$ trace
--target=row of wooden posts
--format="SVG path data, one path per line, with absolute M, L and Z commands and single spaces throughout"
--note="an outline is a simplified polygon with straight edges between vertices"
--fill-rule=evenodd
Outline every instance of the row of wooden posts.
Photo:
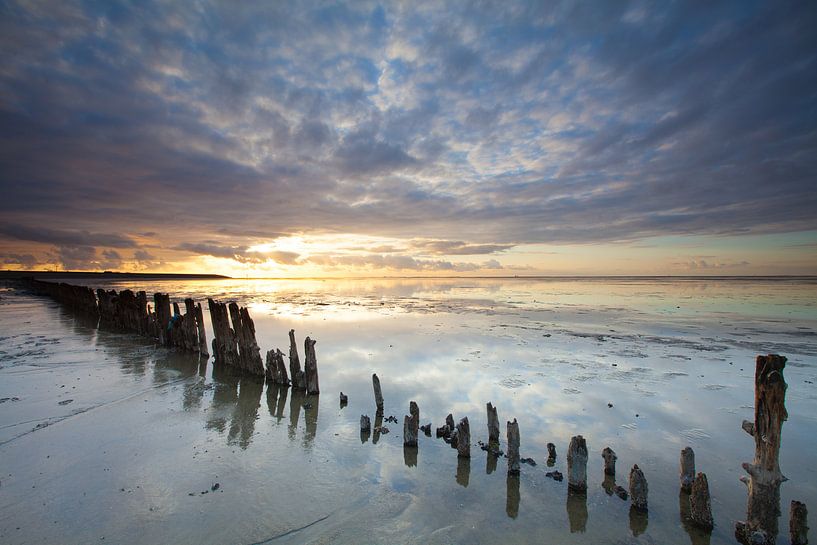
M 777 355 L 757 356 L 755 376 L 755 422 L 743 421 L 742 428 L 755 438 L 755 454 L 753 462 L 742 464 L 749 477 L 740 479 L 748 485 L 747 521 L 736 522 L 735 538 L 745 545 L 773 545 L 777 540 L 780 511 L 780 486 L 786 479 L 780 471 L 779 458 L 782 424 L 787 418 L 785 403 L 786 384 L 782 374 L 787 358 Z M 680 454 L 680 490 L 688 496 L 688 505 L 681 506 L 685 521 L 709 533 L 714 527 L 710 493 L 706 473 L 696 472 L 693 448 L 685 447 Z M 585 494 L 587 489 L 587 465 L 589 452 L 585 438 L 578 435 L 571 438 L 567 453 L 568 488 L 571 493 Z M 459 457 L 468 459 L 471 455 L 471 431 L 467 415 L 455 424 L 453 415 L 448 413 L 445 423 L 436 430 L 437 437 L 442 437 L 456 449 Z M 648 484 L 642 469 L 636 463 L 629 472 L 629 495 L 633 511 L 647 512 L 648 507 Z M 792 500 L 790 510 L 789 529 L 791 545 L 808 545 L 807 509 L 805 504 Z M 507 471 L 509 476 L 520 474 L 520 434 L 518 420 L 506 421 Z M 420 412 L 416 401 L 410 401 L 409 414 L 404 416 L 403 439 L 405 448 L 417 448 L 420 425 Z M 486 404 L 488 436 L 488 443 L 482 447 L 497 458 L 503 454 L 500 448 L 500 427 L 496 408 L 490 402 Z M 617 455 L 608 445 L 601 452 L 605 476 L 615 476 Z M 372 379 L 377 415 L 382 418 L 384 403 L 379 377 L 373 373 Z M 367 433 L 372 429 L 369 415 L 360 415 L 361 433 Z M 555 445 L 548 443 L 549 463 L 556 459 Z M 615 492 L 625 500 L 629 496 L 622 487 L 615 487 Z M 430 436 L 431 424 L 421 427 Z M 341 392 L 341 404 L 347 400 Z
M 755 376 L 754 422 L 744 421 L 741 427 L 755 439 L 755 454 L 752 462 L 742 464 L 749 476 L 742 479 L 748 486 L 747 520 L 736 523 L 735 536 L 744 545 L 773 545 L 777 539 L 780 510 L 780 486 L 786 479 L 778 466 L 782 424 L 788 417 L 785 407 L 786 383 L 782 374 L 787 358 L 777 355 L 757 356 Z M 145 292 L 94 290 L 90 287 L 31 280 L 28 285 L 36 292 L 47 295 L 79 313 L 99 318 L 99 324 L 153 338 L 165 346 L 208 355 L 201 305 L 188 298 L 184 300 L 184 315 L 176 301 L 171 306 L 169 294 L 154 293 L 152 310 Z M 266 367 L 256 340 L 254 323 L 247 309 L 234 303 L 224 303 L 207 298 L 214 335 L 212 346 L 216 364 L 230 366 L 255 375 L 264 376 L 272 383 L 305 390 L 310 394 L 319 394 L 315 341 L 307 337 L 304 344 L 305 364 L 302 370 L 293 329 L 289 331 L 289 374 L 280 348 L 266 352 Z M 694 453 L 689 446 L 680 452 L 680 487 L 689 494 L 689 521 L 705 530 L 713 529 L 710 494 L 705 472 L 695 473 Z M 568 489 L 575 493 L 586 493 L 588 450 L 586 441 L 580 434 L 571 438 L 567 455 Z M 458 450 L 458 457 L 470 458 L 471 439 L 470 426 L 467 416 L 455 424 L 452 414 L 436 432 Z M 790 536 L 792 545 L 807 545 L 807 508 L 802 502 L 792 501 L 790 512 Z M 629 474 L 629 496 L 634 510 L 647 510 L 648 485 L 641 467 L 634 465 Z M 518 423 L 515 419 L 506 423 L 508 475 L 518 475 L 520 471 L 520 436 Z M 416 448 L 420 425 L 420 413 L 417 403 L 411 400 L 403 427 L 404 447 Z M 488 451 L 499 457 L 500 427 L 496 408 L 489 402 L 486 407 L 488 419 Z M 616 454 L 609 446 L 602 451 L 605 475 L 615 475 Z M 372 380 L 377 413 L 382 416 L 384 404 L 379 378 L 374 373 Z M 361 415 L 361 432 L 370 431 L 371 424 L 368 416 Z M 556 459 L 555 445 L 548 443 L 549 459 Z M 430 436 L 430 425 L 422 427 Z M 341 404 L 345 397 L 341 392 Z
M 98 317 L 100 325 L 153 338 L 162 345 L 209 356 L 201 304 L 190 298 L 184 299 L 184 315 L 177 301 L 171 304 L 169 294 L 157 293 L 153 294 L 153 308 L 149 305 L 146 291 L 106 290 L 60 283 L 47 282 L 31 279 L 28 286 L 36 292 L 47 295 L 74 311 L 89 316 Z M 233 367 L 253 375 L 265 377 L 271 382 L 306 390 L 310 395 L 320 392 L 315 347 L 316 341 L 307 337 L 304 344 L 305 362 L 302 370 L 294 330 L 289 330 L 289 374 L 283 361 L 283 353 L 277 348 L 266 353 L 266 367 L 261 358 L 261 352 L 256 340 L 255 326 L 247 308 L 234 302 L 226 303 L 207 298 L 214 335 L 212 346 L 215 364 Z

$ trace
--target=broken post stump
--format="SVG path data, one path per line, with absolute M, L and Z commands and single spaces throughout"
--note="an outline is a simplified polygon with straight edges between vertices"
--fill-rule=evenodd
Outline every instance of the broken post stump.
M 570 489 L 579 492 L 585 492 L 587 489 L 587 473 L 586 469 L 588 458 L 588 452 L 585 439 L 580 435 L 572 437 L 570 442 L 567 455 L 568 485 Z
M 798 501 L 792 500 L 790 508 L 790 519 L 789 523 L 790 529 L 790 537 L 791 545 L 808 545 L 807 509 L 805 504 Z
M 169 294 L 154 293 L 154 308 L 157 331 L 157 336 L 160 344 L 170 347 L 170 339 L 169 326 L 171 316 Z
M 372 379 L 374 394 L 377 410 L 381 412 L 383 411 L 383 398 L 379 379 L 376 374 L 372 374 Z
M 319 394 L 319 386 L 318 373 L 315 348 L 316 341 L 307 336 L 305 340 L 305 366 L 306 388 L 308 394 Z
M 340 392 L 339 398 L 340 406 L 344 406 L 348 404 L 348 396 L 346 395 L 342 392 Z
M 488 446 L 489 450 L 498 451 L 500 443 L 500 426 L 497 414 L 497 409 L 493 406 L 491 402 L 488 402 L 486 407 L 487 411 L 487 423 L 489 439 L 488 442 Z
M 781 440 L 782 424 L 788 417 L 785 405 L 785 395 L 787 387 L 783 374 L 787 357 L 771 354 L 766 356 L 758 356 L 756 360 L 755 382 L 754 425 L 751 429 L 755 442 L 755 454 L 753 462 L 742 465 L 749 475 L 748 491 L 747 520 L 737 522 L 735 528 L 735 538 L 743 544 L 775 544 L 778 532 L 778 518 L 780 514 L 780 485 L 785 479 L 779 467 L 779 451 Z
M 711 509 L 711 501 L 706 474 L 699 472 L 693 482 L 689 499 L 690 503 L 690 521 L 699 527 L 705 530 L 711 530 L 715 527 Z
M 370 431 L 371 429 L 371 423 L 370 418 L 366 415 L 361 415 L 360 420 L 360 428 L 362 432 Z
M 552 443 L 547 443 L 548 457 L 548 462 L 555 462 L 555 461 L 557 457 L 556 448 L 554 444 Z M 549 463 L 550 466 L 553 463 Z
M 415 401 L 410 401 L 409 410 L 409 414 L 415 417 L 416 417 L 417 422 L 419 426 L 420 416 L 419 407 Z
M 695 478 L 695 460 L 693 448 L 685 447 L 681 452 L 680 457 L 680 485 L 682 491 L 689 493 Z
M 410 401 L 409 413 L 412 418 L 411 423 L 411 432 L 415 439 L 415 447 L 416 445 L 416 440 L 419 435 L 419 428 L 420 414 L 418 404 L 414 401 Z
M 457 449 L 459 457 L 470 458 L 470 425 L 467 417 L 463 417 L 456 427 L 457 435 Z
M 629 476 L 629 493 L 631 497 L 633 508 L 640 511 L 647 511 L 648 507 L 648 484 L 642 470 L 636 465 L 634 465 Z
M 508 452 L 507 454 L 508 460 L 508 475 L 518 475 L 520 472 L 520 457 L 519 453 L 520 437 L 518 424 L 516 418 L 512 422 L 507 420 L 506 429 L 506 436 Z M 494 409 L 494 415 L 496 415 L 496 411 Z
M 604 460 L 604 475 L 615 476 L 615 466 L 617 457 L 614 451 L 609 447 L 605 447 L 602 452 L 602 457 Z

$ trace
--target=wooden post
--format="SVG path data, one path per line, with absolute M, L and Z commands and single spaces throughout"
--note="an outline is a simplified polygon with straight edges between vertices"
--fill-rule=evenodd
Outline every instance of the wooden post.
M 609 447 L 605 447 L 602 452 L 602 457 L 604 460 L 604 474 L 610 476 L 615 475 L 615 466 L 617 457 L 614 451 Z
M 297 349 L 297 344 L 295 340 L 295 333 L 293 328 L 289 332 L 290 345 L 289 356 L 290 377 L 291 377 L 293 388 L 300 388 L 300 378 L 302 371 L 299 357 Z
M 195 310 L 195 315 L 198 332 L 198 349 L 200 354 L 204 356 L 208 356 L 208 350 L 205 331 L 202 308 L 201 304 L 197 303 Z
M 556 448 L 554 444 L 552 443 L 547 443 L 548 457 L 548 466 L 552 466 L 555 461 L 557 457 Z
M 419 434 L 419 428 L 420 414 L 418 404 L 414 401 L 410 401 L 409 412 L 412 418 L 411 421 L 411 435 L 413 435 L 415 439 L 415 447 L 416 445 L 416 441 Z
M 498 451 L 500 444 L 500 426 L 497 414 L 497 409 L 493 406 L 491 402 L 488 402 L 486 407 L 487 413 L 487 424 L 489 437 L 488 444 L 489 451 Z
M 685 447 L 681 452 L 680 459 L 680 480 L 681 490 L 688 493 L 691 492 L 691 488 L 695 478 L 695 458 L 693 449 L 689 447 Z
M 225 303 L 215 301 L 211 298 L 208 298 L 208 304 L 214 335 L 212 346 L 216 364 L 234 366 L 238 364 L 238 350 L 235 332 L 230 327 L 227 306 Z M 157 311 L 156 315 L 157 325 L 161 330 L 162 325 Z
M 319 394 L 319 385 L 317 364 L 315 350 L 316 341 L 306 337 L 305 342 L 305 372 L 307 392 L 309 394 Z
M 264 376 L 264 369 L 260 354 L 260 349 L 257 344 L 255 336 L 255 330 L 254 323 L 245 307 L 239 307 L 236 302 L 231 302 L 228 306 L 238 346 L 239 357 L 238 358 L 239 367 L 252 374 Z
M 790 535 L 791 545 L 807 545 L 808 541 L 807 510 L 806 505 L 798 501 L 792 500 L 790 508 Z
M 169 295 L 160 293 L 154 293 L 154 309 L 157 325 L 157 330 L 159 343 L 170 347 L 170 337 L 168 328 L 170 321 L 170 306 Z
M 754 545 L 758 543 L 771 545 L 775 543 L 778 532 L 778 518 L 780 514 L 780 485 L 785 479 L 779 467 L 779 451 L 781 439 L 782 425 L 788 416 L 785 406 L 785 396 L 787 385 L 784 379 L 783 372 L 787 358 L 777 355 L 757 356 L 755 378 L 755 414 L 754 425 L 750 430 L 743 426 L 755 438 L 755 455 L 752 463 L 744 463 L 743 467 L 749 475 L 748 492 L 747 520 L 736 523 L 735 536 L 741 543 Z
M 690 520 L 696 525 L 706 530 L 713 530 L 714 524 L 711 508 L 711 502 L 707 478 L 704 473 L 698 473 L 691 487 L 690 502 Z
M 383 411 L 384 404 L 383 403 L 383 398 L 379 379 L 376 374 L 372 374 L 372 379 L 374 394 L 377 410 L 381 412 Z
M 520 457 L 519 453 L 520 437 L 518 424 L 516 418 L 512 421 L 507 421 L 506 427 L 508 455 L 508 475 L 518 475 L 520 472 Z M 494 408 L 493 414 L 496 416 L 496 412 Z M 491 412 L 489 407 L 489 414 Z
M 648 484 L 642 470 L 636 465 L 634 465 L 630 472 L 629 481 L 629 491 L 631 498 L 633 508 L 642 511 L 647 511 L 648 507 Z
M 457 449 L 459 457 L 470 458 L 470 425 L 467 417 L 463 417 L 456 427 L 457 431 Z
M 588 452 L 585 439 L 580 435 L 572 437 L 569 445 L 567 457 L 568 483 L 569 488 L 577 492 L 585 492 L 587 489 L 587 473 L 586 468 L 588 457 Z

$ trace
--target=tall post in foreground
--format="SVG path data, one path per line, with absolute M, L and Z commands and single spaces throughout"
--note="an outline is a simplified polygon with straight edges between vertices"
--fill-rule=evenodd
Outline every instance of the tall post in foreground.
M 567 455 L 568 477 L 568 487 L 575 492 L 585 492 L 587 489 L 587 471 L 586 469 L 588 457 L 588 452 L 585 439 L 580 435 L 572 437 L 570 442 Z
M 290 373 L 290 377 L 293 389 L 305 389 L 305 379 L 304 374 L 301 368 L 300 361 L 297 349 L 297 344 L 295 340 L 295 333 L 293 328 L 289 332 L 290 346 L 289 357 Z
M 201 303 L 197 303 L 195 310 L 196 321 L 198 330 L 198 349 L 201 356 L 208 356 L 208 350 L 205 331 L 203 319 L 203 313 Z
M 508 475 L 518 475 L 520 472 L 520 457 L 519 453 L 520 437 L 518 424 L 516 418 L 512 422 L 508 421 L 506 427 L 507 427 L 508 463 Z
M 307 393 L 310 394 L 319 394 L 319 386 L 317 365 L 315 347 L 316 341 L 311 339 L 310 337 L 306 337 L 305 342 L 305 369 Z
M 743 422 L 742 428 L 755 438 L 755 454 L 753 462 L 741 464 L 749 475 L 748 490 L 747 521 L 736 522 L 735 536 L 741 543 L 754 545 L 759 544 L 773 545 L 776 541 L 778 530 L 778 518 L 780 514 L 780 485 L 785 479 L 779 467 L 779 451 L 781 440 L 782 424 L 788 417 L 785 407 L 785 396 L 787 385 L 784 379 L 783 372 L 787 358 L 779 355 L 757 356 L 756 364 L 755 383 L 754 423 Z

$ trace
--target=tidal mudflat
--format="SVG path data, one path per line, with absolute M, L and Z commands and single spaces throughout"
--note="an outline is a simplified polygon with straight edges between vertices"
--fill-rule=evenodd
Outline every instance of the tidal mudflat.
M 742 462 L 751 460 L 755 441 L 741 429 L 741 421 L 753 419 L 755 356 L 774 352 L 789 357 L 786 367 L 788 420 L 784 425 L 779 465 L 789 480 L 781 487 L 780 543 L 788 543 L 787 524 L 791 499 L 817 507 L 817 471 L 812 460 L 817 439 L 817 283 L 812 279 L 443 279 L 286 281 L 249 280 L 87 282 L 94 287 L 168 292 L 176 302 L 184 298 L 234 300 L 250 308 L 261 350 L 288 347 L 288 330 L 316 339 L 322 394 L 311 396 L 238 375 L 193 355 L 160 348 L 142 338 L 100 329 L 49 300 L 8 288 L 0 292 L 0 536 L 2 543 L 690 543 L 734 543 L 734 523 L 747 515 Z M 680 451 L 688 445 L 695 450 L 697 470 L 707 473 L 716 528 L 709 537 L 681 521 L 678 468 Z M 442 425 L 447 414 L 470 419 L 472 455 L 467 461 L 441 439 L 420 434 L 417 449 L 403 449 L 402 422 L 412 400 L 419 404 L 421 424 Z M 517 419 L 524 462 L 518 478 L 508 478 L 505 458 L 495 459 L 475 446 L 488 438 L 486 402 L 497 406 L 503 448 L 505 421 Z M 629 469 L 638 463 L 649 483 L 649 512 L 631 517 L 630 503 L 607 491 L 602 450 L 609 446 L 617 453 L 618 483 L 626 488 Z M 587 497 L 569 495 L 566 484 L 545 476 L 555 470 L 567 475 L 566 452 L 572 435 L 584 436 L 589 452 Z M 398 418 L 388 434 L 360 435 L 360 415 L 376 415 L 371 373 L 381 378 L 385 415 Z M 556 463 L 547 465 L 548 442 L 556 445 Z M 340 391 L 349 396 L 346 406 L 339 405 Z

